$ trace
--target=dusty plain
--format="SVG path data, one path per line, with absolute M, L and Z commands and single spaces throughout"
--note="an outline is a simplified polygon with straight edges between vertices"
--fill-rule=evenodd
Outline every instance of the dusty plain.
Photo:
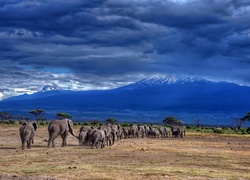
M 47 126 L 40 126 L 36 132 L 35 142 L 31 149 L 22 150 L 19 134 L 19 124 L 12 125 L 0 124 L 0 180 L 22 180 L 26 179 L 31 180 L 39 180 L 74 179 L 79 180 L 83 179 L 94 180 L 132 180 L 155 179 L 159 180 L 168 179 L 176 180 L 193 179 L 197 180 L 204 179 L 212 180 L 230 179 L 250 179 L 250 135 L 233 135 L 207 134 L 187 132 L 187 137 L 183 138 L 162 138 L 156 139 L 152 138 L 124 139 L 115 143 L 115 145 L 101 149 L 92 149 L 86 146 L 80 147 L 76 138 L 69 134 L 67 147 L 60 147 L 61 141 L 60 136 L 56 140 L 56 148 L 47 148 L 47 141 L 48 137 Z M 78 133 L 80 126 L 74 126 L 75 132 Z

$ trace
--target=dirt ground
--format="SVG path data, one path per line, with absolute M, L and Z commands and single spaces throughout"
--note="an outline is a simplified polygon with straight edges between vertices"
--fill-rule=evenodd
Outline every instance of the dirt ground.
M 19 134 L 19 125 L 10 125 L 0 124 L 0 180 L 22 180 L 26 179 L 31 180 L 37 180 L 76 179 L 107 180 L 111 179 L 116 180 L 131 180 L 154 179 L 160 180 L 167 179 L 177 180 L 182 179 L 211 179 L 215 180 L 228 179 L 250 179 L 250 136 L 236 135 L 203 134 L 187 132 L 187 137 L 183 138 L 164 138 L 156 139 L 152 138 L 124 139 L 115 143 L 115 145 L 101 149 L 92 149 L 89 147 L 79 147 L 77 139 L 69 134 L 67 147 L 60 147 L 61 137 L 56 138 L 56 148 L 46 148 L 48 136 L 47 127 L 39 127 L 36 133 L 35 142 L 31 149 L 22 150 Z M 75 127 L 76 134 L 80 127 Z

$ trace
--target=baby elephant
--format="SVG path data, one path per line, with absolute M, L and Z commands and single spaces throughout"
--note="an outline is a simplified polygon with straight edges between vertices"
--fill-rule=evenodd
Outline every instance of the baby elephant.
M 31 142 L 33 145 L 34 141 L 35 132 L 37 128 L 37 124 L 35 122 L 31 124 L 29 123 L 23 123 L 19 130 L 20 134 L 20 136 L 22 144 L 22 148 L 24 151 L 25 147 L 25 143 L 27 143 L 27 148 L 31 148 Z

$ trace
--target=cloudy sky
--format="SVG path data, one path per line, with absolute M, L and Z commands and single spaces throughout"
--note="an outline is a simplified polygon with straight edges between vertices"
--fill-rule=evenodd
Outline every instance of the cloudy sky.
M 244 0 L 69 0 L 0 0 L 0 99 L 22 93 L 31 93 L 41 89 L 45 85 L 54 83 L 66 89 L 79 90 L 114 88 L 125 85 L 155 74 L 171 74 L 194 75 L 217 81 L 228 81 L 250 86 L 250 0 Z

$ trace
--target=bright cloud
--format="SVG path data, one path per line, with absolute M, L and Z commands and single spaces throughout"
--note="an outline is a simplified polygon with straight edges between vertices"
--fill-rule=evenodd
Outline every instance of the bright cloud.
M 156 73 L 191 74 L 215 80 L 224 80 L 241 84 L 250 85 L 250 76 L 248 72 L 250 67 L 250 38 L 249 33 L 250 1 L 218 0 L 211 1 L 189 0 L 157 0 L 153 1 L 145 0 L 141 1 L 135 0 L 122 1 L 106 0 L 98 0 L 92 1 L 86 0 L 62 1 L 28 1 L 13 0 L 0 2 L 0 19 L 1 23 L 0 34 L 0 78 L 0 91 L 5 97 L 11 94 L 30 93 L 41 89 L 45 85 L 55 83 L 64 88 L 75 90 L 104 89 L 113 88 L 127 84 Z

